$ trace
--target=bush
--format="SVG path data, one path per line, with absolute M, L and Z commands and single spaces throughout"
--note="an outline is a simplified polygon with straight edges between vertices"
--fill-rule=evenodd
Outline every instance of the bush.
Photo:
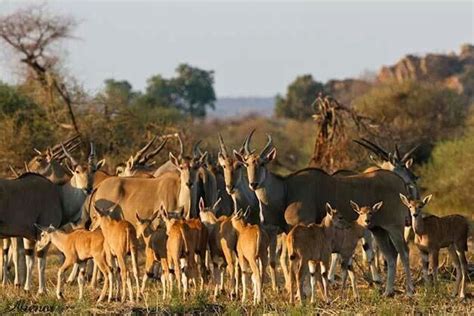
M 366 94 L 355 100 L 354 105 L 357 111 L 371 117 L 390 129 L 394 141 L 399 142 L 408 146 L 423 144 L 428 145 L 440 140 L 445 140 L 453 137 L 458 134 L 462 129 L 467 109 L 467 100 L 453 91 L 436 85 L 408 81 L 403 83 L 391 83 L 375 87 Z
M 429 205 L 429 210 L 436 214 L 441 214 L 460 213 L 468 216 L 474 219 L 474 164 L 471 162 L 474 161 L 474 130 L 471 130 L 462 138 L 455 140 L 442 142 L 435 146 L 430 161 L 420 168 L 421 181 L 420 183 L 422 187 L 427 194 L 433 194 L 433 198 Z
M 285 97 L 277 96 L 275 107 L 275 113 L 277 117 L 291 118 L 299 120 L 306 120 L 311 119 L 314 112 L 312 105 L 319 92 L 322 92 L 324 87 L 322 83 L 315 81 L 311 75 L 304 75 L 296 78 L 288 87 L 287 92 Z
M 0 83 L 0 165 L 4 175 L 11 176 L 8 166 L 22 167 L 24 161 L 28 161 L 33 153 L 33 148 L 38 147 L 45 146 L 55 140 L 55 130 L 47 118 L 47 116 L 43 109 L 27 96 L 20 92 L 17 88 Z

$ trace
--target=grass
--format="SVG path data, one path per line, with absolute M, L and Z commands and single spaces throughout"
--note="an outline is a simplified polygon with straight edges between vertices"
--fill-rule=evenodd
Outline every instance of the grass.
M 208 291 L 198 292 L 183 300 L 175 291 L 170 299 L 163 301 L 161 297 L 161 287 L 160 282 L 150 282 L 147 291 L 146 297 L 138 303 L 123 303 L 116 301 L 109 303 L 95 303 L 100 291 L 100 287 L 92 288 L 86 286 L 83 300 L 77 300 L 78 288 L 76 284 L 64 286 L 63 292 L 66 300 L 58 300 L 55 295 L 56 272 L 60 263 L 54 250 L 48 259 L 47 272 L 47 293 L 41 296 L 31 293 L 26 293 L 10 284 L 0 288 L 0 313 L 11 312 L 35 312 L 39 311 L 71 314 L 88 313 L 117 313 L 140 314 L 144 313 L 173 314 L 213 314 L 238 315 L 246 314 L 259 315 L 263 314 L 274 315 L 286 314 L 291 315 L 330 314 L 377 314 L 382 315 L 405 314 L 474 314 L 474 300 L 472 294 L 464 301 L 452 297 L 450 293 L 454 284 L 447 266 L 440 270 L 440 282 L 435 286 L 424 286 L 422 281 L 417 283 L 415 297 L 409 298 L 404 295 L 404 276 L 399 266 L 397 273 L 396 296 L 389 298 L 381 297 L 381 287 L 369 285 L 363 278 L 360 269 L 356 267 L 360 297 L 358 301 L 353 299 L 349 287 L 342 294 L 339 285 L 332 286 L 330 291 L 331 303 L 326 304 L 319 300 L 314 304 L 310 304 L 308 300 L 302 305 L 289 305 L 287 293 L 274 293 L 267 283 L 264 287 L 264 299 L 262 303 L 256 306 L 251 305 L 251 291 L 249 301 L 243 305 L 240 301 L 232 301 L 224 296 L 219 297 L 217 301 L 213 301 L 211 286 Z M 412 269 L 415 279 L 419 276 L 420 269 L 416 249 L 412 253 Z M 474 293 L 474 283 L 469 283 L 466 293 Z M 470 262 L 474 261 L 474 255 L 469 252 Z M 279 277 L 279 284 L 283 284 L 280 272 Z M 443 253 L 440 259 L 445 258 Z

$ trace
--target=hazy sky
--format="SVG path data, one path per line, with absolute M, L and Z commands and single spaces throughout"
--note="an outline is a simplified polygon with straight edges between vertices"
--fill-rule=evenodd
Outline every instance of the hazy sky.
M 385 64 L 392 64 L 407 53 L 445 52 L 458 51 L 460 44 L 474 41 L 473 2 L 380 2 L 258 2 L 210 2 L 66 1 L 48 2 L 53 10 L 72 15 L 82 22 L 76 32 L 79 40 L 67 42 L 68 67 L 90 92 L 99 91 L 105 78 L 126 79 L 137 89 L 143 89 L 149 76 L 159 73 L 170 77 L 179 63 L 185 62 L 198 67 L 215 71 L 215 86 L 218 96 L 269 96 L 284 92 L 286 87 L 298 74 L 311 73 L 319 81 L 358 76 L 366 70 L 375 71 Z M 0 13 L 6 13 L 26 3 L 9 0 L 0 0 Z M 11 69 L 0 61 L 0 78 L 11 80 Z

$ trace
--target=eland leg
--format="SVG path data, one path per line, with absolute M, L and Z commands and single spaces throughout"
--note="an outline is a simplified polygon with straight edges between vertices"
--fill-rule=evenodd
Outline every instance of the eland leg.
M 376 256 L 377 256 L 374 243 L 374 237 L 369 230 L 365 230 L 363 237 L 363 242 L 362 244 L 364 257 L 368 264 L 370 268 L 371 276 L 373 282 L 377 283 L 381 283 L 381 278 L 379 274 L 378 265 Z
M 308 261 L 308 265 L 310 277 L 311 295 L 311 303 L 315 303 L 316 283 L 317 279 L 316 275 L 317 271 L 319 273 L 317 270 L 319 269 L 319 262 L 311 261 L 312 260 Z
M 25 265 L 24 258 L 25 254 L 24 249 L 23 242 L 22 238 L 18 238 L 10 238 L 11 242 L 12 260 L 14 268 L 14 286 L 19 287 L 24 283 L 25 275 Z
M 331 258 L 331 262 L 328 275 L 328 281 L 332 283 L 335 282 L 335 278 L 336 270 L 338 262 L 340 259 L 340 255 L 336 253 L 332 253 Z
M 390 239 L 389 235 L 387 231 L 380 229 L 378 229 L 373 231 L 374 236 L 379 247 L 381 251 L 387 262 L 387 276 L 385 289 L 384 296 L 392 296 L 394 293 L 394 284 L 396 273 L 396 266 L 397 252 L 395 248 Z
M 462 274 L 461 287 L 459 293 L 460 298 L 463 299 L 466 297 L 465 291 L 467 284 L 466 284 L 469 277 L 468 270 L 468 263 L 465 255 L 465 251 L 466 250 L 461 247 L 456 246 L 456 252 L 459 258 L 461 269 Z
M 58 299 L 62 299 L 64 298 L 61 290 L 62 276 L 63 273 L 71 266 L 75 263 L 75 258 L 69 257 L 71 258 L 66 258 L 64 262 L 60 268 L 59 269 L 57 274 L 57 278 L 56 295 Z
M 45 284 L 46 276 L 45 278 L 46 262 L 46 257 L 49 247 L 49 245 L 37 252 L 38 268 L 38 294 L 42 294 L 45 293 L 46 287 L 45 289 Z
M 412 280 L 410 267 L 409 256 L 409 250 L 407 244 L 405 240 L 402 232 L 394 231 L 390 231 L 389 234 L 392 244 L 400 256 L 401 261 L 404 269 L 406 282 L 406 296 L 412 296 L 414 291 L 413 281 Z M 438 264 L 436 257 L 436 265 Z M 437 272 L 437 266 L 436 269 Z
M 449 246 L 448 251 L 456 271 L 456 279 L 454 288 L 452 294 L 453 297 L 457 296 L 459 292 L 459 289 L 462 278 L 462 273 L 460 261 L 455 249 L 453 246 Z
M 35 241 L 27 240 L 29 239 L 24 239 L 25 254 L 26 268 L 26 278 L 24 288 L 25 291 L 30 291 L 31 286 L 32 282 L 32 277 L 34 261 L 34 253 Z
M 287 235 L 286 233 L 281 233 L 283 234 L 278 235 L 279 241 L 280 246 L 281 244 L 281 250 L 280 257 L 279 259 L 285 282 L 285 288 L 288 292 L 289 291 L 290 285 L 289 273 L 288 264 L 288 255 L 286 239 Z
M 7 283 L 8 279 L 8 255 L 10 244 L 10 239 L 6 238 L 2 240 L 2 249 L 1 268 L 1 274 L 2 284 L 4 287 Z
M 75 263 L 66 281 L 67 284 L 72 284 L 76 279 L 78 275 L 79 269 L 79 264 Z

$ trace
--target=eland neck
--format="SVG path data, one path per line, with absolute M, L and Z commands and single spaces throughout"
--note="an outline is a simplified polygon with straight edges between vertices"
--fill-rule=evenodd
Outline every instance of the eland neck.
M 285 183 L 283 179 L 275 175 L 271 172 L 265 169 L 266 175 L 264 180 L 255 191 L 256 196 L 259 202 L 260 210 L 260 221 L 265 224 L 274 225 L 280 225 L 281 220 L 278 216 L 283 216 L 286 206 L 286 196 Z
M 149 224 L 147 225 L 143 231 L 142 236 L 144 241 L 147 246 L 149 245 L 150 241 L 153 231 Z
M 258 209 L 259 204 L 255 191 L 250 190 L 247 177 L 243 175 L 243 172 L 241 171 L 238 176 L 239 178 L 237 184 L 234 188 L 234 192 L 231 194 L 234 204 L 234 212 L 240 209 L 244 209 L 249 206 L 253 209 Z
M 197 190 L 195 189 L 196 185 L 194 184 L 192 188 L 189 188 L 185 183 L 181 183 L 179 192 L 178 197 L 178 207 L 184 207 L 184 213 L 186 217 L 190 216 L 191 214 L 191 207 L 193 204 L 193 195 L 197 195 L 196 194 L 192 194 Z
M 66 240 L 67 238 L 66 233 L 63 232 L 59 230 L 56 230 L 50 234 L 51 242 L 55 247 L 63 253 L 65 252 L 67 246 L 66 244 Z
M 63 206 L 63 213 L 62 224 L 70 222 L 75 222 L 81 218 L 82 214 L 82 208 L 87 197 L 87 195 L 83 189 L 80 189 L 73 186 L 70 181 L 60 186 L 61 202 Z
M 61 185 L 66 183 L 70 180 L 70 176 L 66 171 L 56 160 L 52 160 L 45 168 L 38 170 L 32 170 L 32 171 L 40 174 L 47 178 L 52 182 L 56 184 L 60 184 Z
M 416 216 L 412 216 L 412 227 L 416 235 L 423 235 L 424 233 L 424 221 L 421 213 Z

